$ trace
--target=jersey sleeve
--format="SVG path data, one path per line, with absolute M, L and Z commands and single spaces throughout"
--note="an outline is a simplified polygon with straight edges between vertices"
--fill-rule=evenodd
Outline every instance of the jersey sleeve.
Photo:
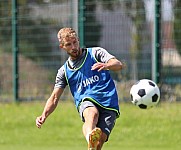
M 95 47 L 93 48 L 92 49 L 92 53 L 94 57 L 95 57 L 98 62 L 106 63 L 111 59 L 116 57 L 107 52 L 108 51 L 103 48 L 99 47 Z
M 58 70 L 58 74 L 57 72 L 55 83 L 54 88 L 65 88 L 67 84 L 66 77 L 65 78 L 65 73 L 64 66 L 63 66 Z

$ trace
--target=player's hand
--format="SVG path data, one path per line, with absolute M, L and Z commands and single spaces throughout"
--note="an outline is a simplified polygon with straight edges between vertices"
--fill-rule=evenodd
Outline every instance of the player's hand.
M 98 72 L 102 70 L 107 70 L 108 68 L 107 64 L 99 62 L 95 63 L 92 67 L 91 70 L 98 70 Z
M 42 124 L 45 122 L 46 118 L 42 116 L 40 116 L 36 118 L 36 126 L 39 128 L 41 128 Z

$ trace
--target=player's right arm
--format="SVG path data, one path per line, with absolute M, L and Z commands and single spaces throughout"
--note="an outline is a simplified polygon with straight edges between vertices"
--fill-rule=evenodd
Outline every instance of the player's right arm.
M 36 126 L 39 128 L 41 128 L 42 124 L 43 124 L 48 116 L 54 111 L 57 106 L 59 99 L 63 92 L 67 84 L 65 77 L 65 73 L 63 65 L 58 71 L 56 78 L 54 89 L 50 97 L 47 101 L 42 114 L 41 116 L 37 117 L 36 122 Z
M 47 101 L 43 111 L 42 115 L 36 118 L 36 126 L 39 128 L 41 128 L 42 125 L 50 114 L 54 111 L 57 106 L 59 99 L 62 94 L 64 90 L 64 88 L 55 88 L 52 93 L 48 100 Z

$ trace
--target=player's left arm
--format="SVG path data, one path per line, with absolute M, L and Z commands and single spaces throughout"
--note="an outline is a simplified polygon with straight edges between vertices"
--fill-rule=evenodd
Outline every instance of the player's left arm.
M 100 71 L 103 70 L 107 70 L 118 71 L 124 68 L 125 66 L 122 62 L 115 58 L 110 58 L 112 59 L 109 59 L 107 63 L 98 62 L 96 63 L 92 66 L 92 70 L 96 70 Z
M 125 66 L 125 64 L 120 61 L 114 56 L 109 53 L 108 52 L 108 51 L 103 48 L 99 47 L 96 47 L 92 48 L 92 53 L 96 60 L 97 60 L 97 64 L 96 62 L 92 67 L 92 70 L 96 70 L 100 71 L 103 70 L 107 70 L 118 71 L 124 68 Z

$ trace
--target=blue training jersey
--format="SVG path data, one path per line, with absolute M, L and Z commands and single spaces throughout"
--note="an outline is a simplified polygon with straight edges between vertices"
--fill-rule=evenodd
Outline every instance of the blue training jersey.
M 78 110 L 79 108 L 80 103 L 86 99 L 88 99 L 93 102 L 106 109 L 112 110 L 117 112 L 118 116 L 119 114 L 119 109 L 117 92 L 115 86 L 114 82 L 111 77 L 109 71 L 110 70 L 103 70 L 99 72 L 96 70 L 91 70 L 91 68 L 97 61 L 92 54 L 92 48 L 88 48 L 86 55 L 82 64 L 79 68 L 75 69 L 71 69 L 68 65 L 68 61 L 64 64 L 65 70 L 65 76 L 71 92 L 74 98 L 74 99 L 75 104 L 76 106 Z

